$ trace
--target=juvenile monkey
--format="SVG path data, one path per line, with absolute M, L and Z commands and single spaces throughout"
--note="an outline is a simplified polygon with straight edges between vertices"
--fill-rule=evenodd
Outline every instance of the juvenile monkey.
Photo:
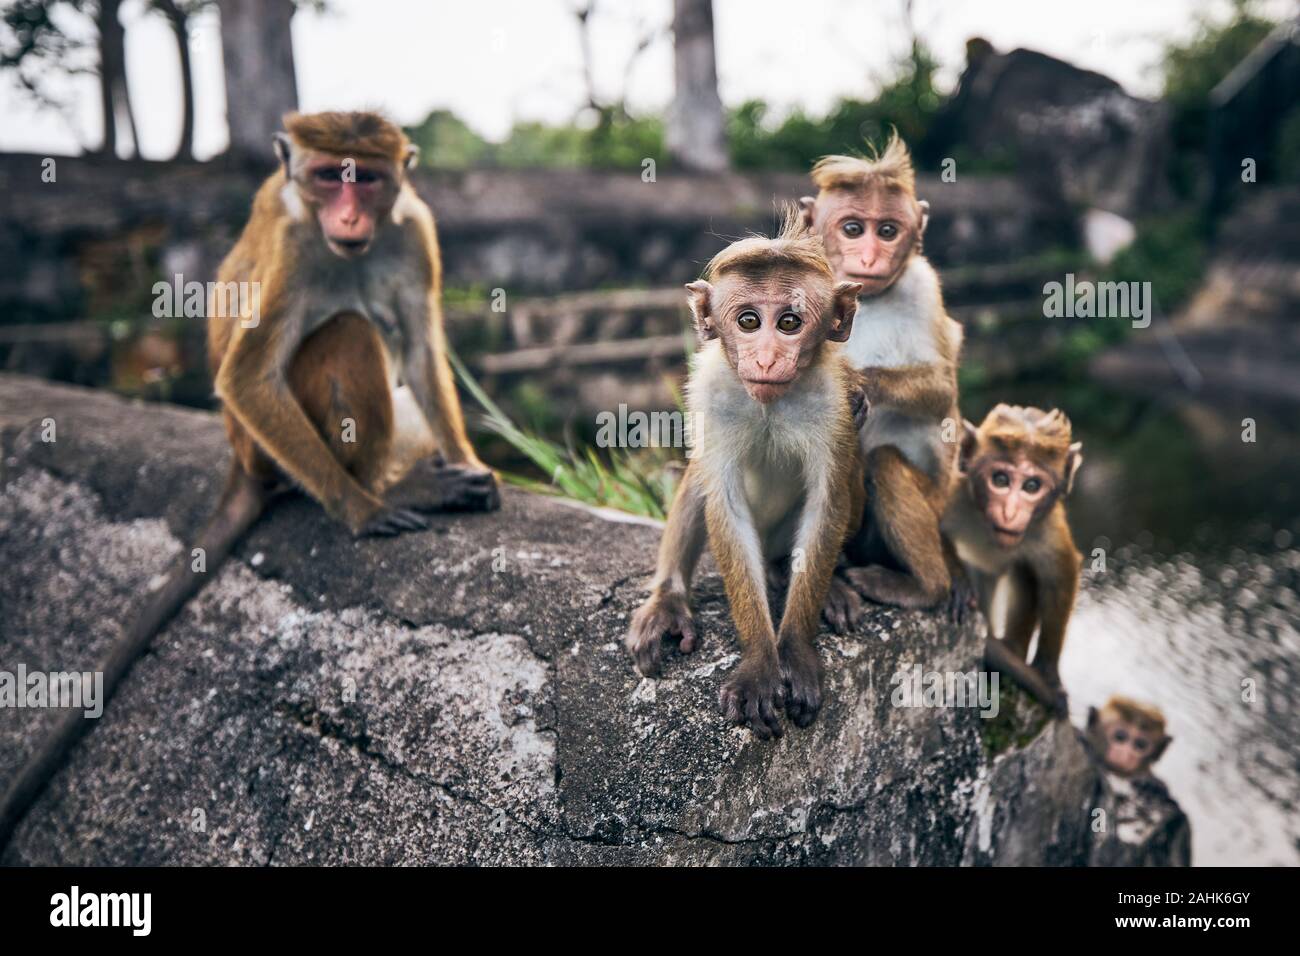
M 1156 707 L 1114 694 L 1100 711 L 1093 707 L 1089 708 L 1086 737 L 1108 770 L 1124 777 L 1135 777 L 1149 773 L 1151 767 L 1161 756 L 1172 739 L 1166 732 L 1166 723 L 1163 713 Z
M 259 188 L 247 226 L 221 266 L 209 310 L 210 363 L 233 451 L 230 473 L 214 514 L 192 544 L 204 552 L 206 571 L 192 571 L 191 549 L 110 649 L 102 667 L 106 699 L 155 634 L 216 570 L 276 493 L 291 484 L 304 490 L 356 535 L 385 535 L 427 527 L 426 511 L 494 509 L 500 503 L 494 476 L 477 458 L 467 438 L 446 354 L 441 311 L 441 264 L 433 216 L 406 179 L 418 153 L 398 127 L 375 113 L 289 114 L 273 145 L 281 167 Z M 7 790 L 0 805 L 0 847 L 89 722 L 68 710 Z M 440 458 L 419 461 L 395 487 L 389 487 L 395 433 L 394 386 L 407 385 L 432 433 Z
M 938 524 L 951 492 L 957 437 L 957 368 L 962 339 L 961 326 L 947 315 L 936 273 L 921 253 L 921 242 L 928 220 L 928 204 L 916 198 L 914 171 L 906 145 L 894 134 L 884 151 L 873 158 L 826 156 L 811 171 L 818 195 L 801 199 L 806 224 L 821 236 L 837 279 L 862 285 L 853 331 L 843 351 L 846 360 L 863 374 L 871 413 L 859 436 L 868 486 L 867 509 L 860 532 L 847 547 L 848 565 L 837 574 L 826 611 L 828 622 L 840 632 L 855 624 L 864 607 L 858 595 L 874 601 L 913 608 L 934 606 L 948 594 L 951 583 Z
M 701 347 L 687 388 L 695 438 L 694 451 L 668 516 L 649 597 L 633 616 L 626 643 L 643 675 L 657 672 L 666 635 L 679 635 L 681 651 L 690 652 L 697 642 L 689 604 L 690 580 L 706 539 L 719 567 L 742 647 L 742 658 L 719 693 L 722 712 L 732 722 L 748 725 L 761 740 L 781 733 L 780 708 L 799 726 L 811 724 L 821 704 L 821 669 L 814 642 L 826 593 L 841 547 L 861 515 L 863 488 L 850 395 L 855 382 L 836 345 L 849 337 L 859 285 L 835 281 L 817 237 L 802 230 L 796 216 L 790 216 L 777 239 L 748 238 L 726 247 L 709 264 L 702 279 L 686 286 Z M 792 556 L 784 614 L 775 628 L 768 601 L 766 572 L 770 561 Z
M 1067 697 L 1059 679 L 1058 661 L 1077 593 L 1081 559 L 1069 530 L 1064 500 L 1070 492 L 1082 460 L 1081 443 L 1072 441 L 1071 423 L 1062 412 L 998 404 L 978 428 L 966 420 L 958 465 L 963 487 L 952 497 L 941 526 L 987 621 L 993 626 L 992 607 L 996 587 L 1005 581 L 1008 593 L 1005 633 L 1000 641 L 991 634 L 986 643 L 986 663 L 1016 680 L 1059 717 L 1066 716 Z M 1029 645 L 1036 628 L 1039 634 L 1033 665 L 1027 664 Z

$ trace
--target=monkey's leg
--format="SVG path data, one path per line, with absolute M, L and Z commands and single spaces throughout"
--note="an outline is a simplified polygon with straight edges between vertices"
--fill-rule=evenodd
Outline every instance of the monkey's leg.
M 263 330 L 274 323 L 263 322 L 233 342 L 217 373 L 217 392 L 226 408 L 251 435 L 260 450 L 275 461 L 280 470 L 305 489 L 332 517 L 342 521 L 356 535 L 381 535 L 425 527 L 429 523 L 414 512 L 391 509 L 377 496 L 364 487 L 339 463 L 290 389 L 287 362 L 284 376 L 276 370 L 277 351 L 283 347 L 271 333 Z
M 782 733 L 778 712 L 783 702 L 784 684 L 779 665 L 776 637 L 771 620 L 765 588 L 765 564 L 757 532 L 747 508 L 738 478 L 734 475 L 723 477 L 724 490 L 708 497 L 705 509 L 709 546 L 721 571 L 732 615 L 742 646 L 741 660 L 720 689 L 720 705 L 724 716 L 733 723 L 747 724 L 757 737 L 767 740 Z
M 227 555 L 262 513 L 271 494 L 264 482 L 245 473 L 236 459 L 216 510 L 189 548 L 184 549 L 179 561 L 160 588 L 147 598 L 144 608 L 113 643 L 97 669 L 103 674 L 103 702 L 107 704 L 119 683 L 156 634 L 219 569 Z M 0 852 L 7 844 L 14 829 L 62 763 L 70 750 L 95 721 L 86 719 L 79 710 L 61 711 L 57 720 L 0 799 Z M 195 549 L 202 549 L 204 570 L 194 570 Z
M 680 635 L 679 649 L 685 654 L 694 651 L 696 636 L 689 606 L 689 591 L 691 579 L 706 539 L 705 504 L 699 491 L 694 465 L 688 465 L 670 508 L 667 523 L 660 543 L 656 571 L 651 583 L 650 595 L 634 614 L 624 643 L 634 658 L 637 668 L 643 675 L 652 676 L 658 672 L 663 653 L 663 636 Z
M 821 498 L 822 518 L 801 531 L 795 546 L 804 550 L 805 560 L 803 570 L 792 573 L 785 610 L 778 633 L 778 655 L 786 692 L 785 710 L 798 727 L 806 727 L 815 719 L 821 704 L 821 665 L 814 641 L 844 535 L 849 503 L 841 498 L 838 514 L 833 512 L 835 497 L 833 493 L 820 496 L 809 493 L 810 500 Z
M 879 565 L 848 569 L 843 573 L 864 596 L 876 602 L 908 608 L 926 608 L 934 606 L 948 595 L 951 583 L 939 528 L 938 516 L 929 499 L 937 495 L 928 479 L 910 465 L 897 449 L 887 446 L 872 450 L 866 465 L 874 493 L 870 504 L 872 522 L 879 530 L 890 552 L 908 571 L 901 572 Z

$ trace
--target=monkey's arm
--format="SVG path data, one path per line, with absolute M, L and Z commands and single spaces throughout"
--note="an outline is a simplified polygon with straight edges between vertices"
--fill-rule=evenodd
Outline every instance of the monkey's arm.
M 489 470 L 479 459 L 468 438 L 452 371 L 447 356 L 447 347 L 440 310 L 431 301 L 423 306 L 428 312 L 424 322 L 426 344 L 413 347 L 405 359 L 407 380 L 445 460 L 452 465 L 462 465 L 484 471 Z
M 1081 559 L 1072 542 L 1062 509 L 1045 531 L 1055 535 L 1057 543 L 1055 554 L 1051 560 L 1034 569 L 1034 582 L 1040 619 L 1039 641 L 1034 660 L 1034 668 L 1061 694 L 1058 670 L 1058 662 L 1077 595 Z
M 366 530 L 370 521 L 384 511 L 384 502 L 361 486 L 334 457 L 291 392 L 278 351 L 290 352 L 274 333 L 258 334 L 273 324 L 264 320 L 257 329 L 237 329 L 216 377 L 215 389 L 225 406 L 278 466 L 322 505 L 330 515 L 343 522 L 356 534 Z
M 1068 716 L 1064 695 L 1052 687 L 1037 670 L 1024 662 L 1002 641 L 989 635 L 985 643 L 984 656 L 985 666 L 1005 675 L 1027 690 L 1056 717 L 1061 718 Z
M 867 397 L 873 405 L 884 405 L 904 409 L 915 417 L 939 420 L 952 414 L 957 397 L 957 386 L 955 368 L 947 362 L 894 368 L 873 367 L 862 369 Z
M 706 493 L 705 514 L 709 545 L 721 572 L 732 615 L 742 647 L 741 660 L 721 688 L 720 705 L 727 720 L 747 725 L 761 740 L 782 734 L 778 712 L 784 691 L 779 662 L 776 637 L 769 610 L 766 591 L 766 570 L 760 542 L 735 467 L 724 467 L 721 474 L 714 476 L 719 486 Z
M 702 552 L 706 536 L 704 506 L 693 464 L 688 464 L 669 511 L 667 523 L 659 545 L 658 559 L 649 597 L 634 614 L 625 642 L 642 674 L 651 675 L 657 673 L 662 656 L 662 641 L 665 634 L 681 635 L 680 648 L 686 654 L 695 648 L 696 636 L 689 606 L 689 591 L 694 569 Z

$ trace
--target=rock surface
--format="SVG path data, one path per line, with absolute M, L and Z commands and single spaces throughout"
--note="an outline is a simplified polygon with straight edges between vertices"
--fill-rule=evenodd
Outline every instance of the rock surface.
M 828 702 L 816 724 L 768 745 L 725 725 L 715 709 L 718 687 L 738 651 L 718 578 L 706 565 L 696 603 L 704 644 L 692 657 L 672 657 L 658 681 L 638 678 L 619 642 L 650 569 L 658 531 L 632 522 L 615 522 L 556 500 L 509 491 L 496 514 L 447 517 L 420 535 L 356 542 L 304 498 L 280 502 L 215 580 L 161 635 L 26 818 L 0 861 L 11 864 L 515 863 L 1050 864 L 1185 862 L 1187 822 L 1173 802 L 1143 803 L 1144 826 L 1119 827 L 1112 791 L 1067 723 L 1048 723 L 1023 697 L 1003 692 L 999 718 L 982 721 L 976 708 L 894 707 L 891 676 L 902 670 L 971 671 L 980 649 L 975 629 L 955 630 L 933 615 L 882 609 L 855 636 L 820 638 Z M 214 416 L 0 375 L 0 670 L 90 670 L 152 578 L 170 564 L 214 497 L 227 453 Z M 0 784 L 28 755 L 48 711 L 0 709 Z

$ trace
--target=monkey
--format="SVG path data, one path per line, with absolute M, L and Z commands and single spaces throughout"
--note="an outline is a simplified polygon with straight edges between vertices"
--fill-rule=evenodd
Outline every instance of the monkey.
M 689 603 L 690 579 L 706 541 L 719 567 L 742 649 L 741 661 L 721 687 L 719 705 L 727 721 L 747 726 L 760 740 L 782 735 L 779 709 L 801 728 L 811 724 L 821 705 L 821 667 L 814 640 L 835 562 L 862 509 L 864 490 L 856 447 L 851 371 L 838 351 L 851 332 L 859 284 L 835 281 L 818 238 L 805 230 L 793 211 L 776 238 L 747 237 L 722 249 L 687 289 L 700 347 L 686 388 L 694 438 L 691 457 L 670 509 L 648 598 L 634 614 L 625 642 L 641 674 L 658 672 L 665 636 L 678 636 L 682 653 L 693 651 L 697 638 Z M 774 627 L 767 594 L 767 563 L 785 556 L 793 557 L 780 627 Z
M 1151 766 L 1160 758 L 1173 738 L 1166 733 L 1166 722 L 1163 714 L 1158 708 L 1123 696 L 1113 695 L 1099 712 L 1095 707 L 1089 707 L 1086 738 L 1107 770 L 1125 778 L 1149 775 Z
M 221 265 L 208 308 L 209 360 L 232 452 L 231 467 L 215 511 L 193 543 L 205 555 L 204 571 L 192 570 L 189 550 L 111 647 L 101 667 L 106 701 L 153 637 L 207 581 L 275 496 L 292 485 L 305 491 L 355 535 L 388 535 L 426 528 L 428 512 L 490 510 L 500 506 L 495 475 L 479 460 L 468 439 L 447 356 L 441 309 L 441 262 L 433 215 L 406 177 L 419 152 L 396 125 L 375 112 L 289 113 L 273 144 L 279 167 L 259 188 L 243 233 Z M 71 710 L 44 739 L 0 801 L 0 848 L 88 724 Z M 395 385 L 407 387 L 437 447 L 396 481 L 391 471 L 396 444 L 419 448 L 423 439 L 396 434 Z
M 801 199 L 805 224 L 821 236 L 837 279 L 862 285 L 853 331 L 843 350 L 846 360 L 863 374 L 871 413 L 859 436 L 868 490 L 866 513 L 832 585 L 825 617 L 834 630 L 844 632 L 858 621 L 864 609 L 862 599 L 910 608 L 934 607 L 950 593 L 951 578 L 938 523 L 952 491 L 959 417 L 957 371 L 963 336 L 961 326 L 947 314 L 937 274 L 922 253 L 922 241 L 929 217 L 929 203 L 916 198 L 915 175 L 908 149 L 895 132 L 883 151 L 871 158 L 831 155 L 818 160 L 811 174 L 819 194 Z
M 957 470 L 962 487 L 953 495 L 940 525 L 961 578 L 961 590 L 972 589 L 991 628 L 994 593 L 1004 582 L 1009 596 L 1004 633 L 1000 640 L 990 633 L 985 645 L 985 663 L 1022 685 L 1059 718 L 1066 717 L 1068 700 L 1059 678 L 1058 662 L 1076 597 L 1082 560 L 1071 535 L 1065 505 L 1082 461 L 1082 443 L 1073 441 L 1071 422 L 1061 411 L 998 404 L 978 427 L 964 420 Z M 1037 628 L 1038 644 L 1032 666 L 1027 663 L 1030 641 Z

